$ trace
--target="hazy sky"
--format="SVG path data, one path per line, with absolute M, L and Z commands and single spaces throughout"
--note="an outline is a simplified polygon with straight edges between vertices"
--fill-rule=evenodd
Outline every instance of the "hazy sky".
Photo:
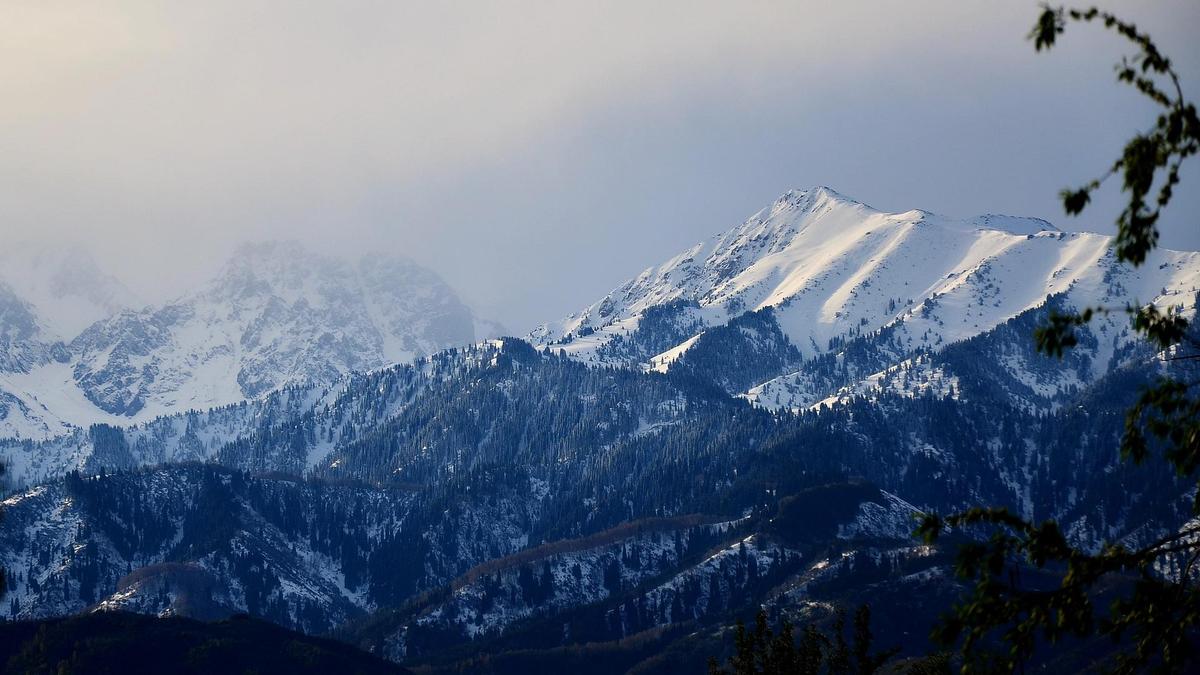
M 1035 1 L 870 2 L 464 2 L 207 0 L 203 2 L 0 0 L 0 239 L 68 239 L 86 243 L 105 266 L 150 300 L 173 294 L 207 275 L 240 239 L 295 238 L 322 250 L 392 249 L 438 270 L 476 308 L 520 331 L 590 303 L 623 279 L 701 239 L 738 223 L 788 188 L 824 184 L 884 210 L 919 208 L 960 216 L 991 212 L 1042 216 L 1066 228 L 1109 232 L 1119 206 L 1113 189 L 1079 222 L 1064 219 L 1054 194 L 1107 168 L 1127 136 L 1148 125 L 1153 111 L 1114 79 L 1111 64 L 1129 49 L 1097 28 L 1073 26 L 1057 50 L 1037 56 L 1024 38 L 1038 12 Z M 1200 2 L 1104 2 L 1144 27 L 1177 63 L 1192 98 L 1200 98 Z M 1200 250 L 1200 165 L 1185 167 L 1184 189 L 1164 222 L 1165 245 Z

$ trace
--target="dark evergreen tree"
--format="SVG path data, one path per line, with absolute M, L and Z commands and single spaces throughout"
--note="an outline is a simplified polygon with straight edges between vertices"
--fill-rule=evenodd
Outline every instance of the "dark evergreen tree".
M 873 652 L 873 635 L 870 630 L 870 608 L 864 604 L 855 612 L 853 638 L 849 643 L 844 637 L 845 627 L 844 615 L 839 614 L 834 623 L 831 636 L 827 636 L 811 625 L 805 626 L 798 643 L 794 634 L 795 630 L 790 620 L 782 619 L 777 632 L 771 629 L 766 610 L 759 610 L 752 632 L 739 620 L 735 633 L 735 652 L 724 668 L 715 658 L 709 661 L 710 675 L 870 675 L 877 672 L 898 651 Z

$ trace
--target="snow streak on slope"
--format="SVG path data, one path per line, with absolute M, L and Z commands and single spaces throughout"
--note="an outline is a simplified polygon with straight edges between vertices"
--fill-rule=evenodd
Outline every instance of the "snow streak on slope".
M 1193 313 L 1195 293 L 1200 286 L 1200 254 L 1158 250 L 1145 266 L 1135 270 L 1119 265 L 1111 253 L 1109 237 L 1086 233 L 1065 233 L 1038 219 L 990 215 L 961 221 L 918 210 L 895 214 L 878 211 L 823 187 L 789 192 L 736 228 L 698 245 L 630 280 L 578 314 L 539 327 L 530 336 L 534 342 L 588 362 L 668 369 L 695 343 L 695 332 L 656 348 L 654 359 L 632 359 L 607 345 L 634 340 L 647 310 L 679 302 L 694 303 L 693 314 L 706 326 L 721 325 L 746 312 L 771 307 L 782 331 L 805 359 L 836 351 L 845 341 L 891 327 L 890 341 L 899 348 L 893 366 L 920 350 L 934 350 L 980 334 L 1029 309 L 1041 306 L 1051 294 L 1066 293 L 1066 305 L 1080 307 L 1101 304 L 1122 306 L 1129 302 L 1183 304 Z M 773 408 L 815 403 L 779 393 L 791 373 L 781 372 L 782 382 L 754 387 L 748 397 Z M 1108 360 L 1100 358 L 1097 375 L 1107 371 Z M 1110 355 L 1119 345 L 1105 344 Z

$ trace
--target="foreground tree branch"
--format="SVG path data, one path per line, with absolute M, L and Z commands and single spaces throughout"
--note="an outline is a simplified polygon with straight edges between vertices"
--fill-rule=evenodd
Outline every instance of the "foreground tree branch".
M 1132 672 L 1149 669 L 1180 673 L 1197 666 L 1200 625 L 1200 593 L 1195 582 L 1200 551 L 1200 520 L 1194 519 L 1136 550 L 1112 543 L 1093 553 L 1072 545 L 1053 520 L 1037 524 L 1001 508 L 977 508 L 944 517 L 932 513 L 924 518 L 917 532 L 931 544 L 952 527 L 981 538 L 961 546 L 955 567 L 959 575 L 975 582 L 969 595 L 944 618 L 933 636 L 942 643 L 959 646 L 963 672 L 1018 670 L 1035 652 L 1039 641 L 1054 644 L 1069 636 L 1084 638 L 1105 635 L 1120 643 L 1115 671 Z M 1117 218 L 1113 246 L 1119 260 L 1139 267 L 1159 242 L 1158 219 L 1173 197 L 1182 162 L 1200 150 L 1200 128 L 1195 105 L 1185 98 L 1178 73 L 1149 37 L 1133 24 L 1096 9 L 1068 9 L 1045 6 L 1029 36 L 1038 52 L 1052 48 L 1070 23 L 1099 23 L 1131 43 L 1137 51 L 1116 63 L 1117 81 L 1130 85 L 1161 109 L 1151 127 L 1127 141 L 1122 154 L 1101 177 L 1060 194 L 1066 213 L 1077 216 L 1090 204 L 1092 192 L 1114 175 L 1120 175 L 1128 202 Z M 1119 449 L 1122 460 L 1145 463 L 1157 450 L 1179 477 L 1196 480 L 1200 462 L 1200 401 L 1193 391 L 1197 384 L 1166 375 L 1143 393 L 1127 414 Z M 1055 314 L 1034 334 L 1038 350 L 1060 358 L 1079 343 L 1075 332 L 1098 315 L 1122 311 L 1130 316 L 1131 325 L 1157 353 L 1146 367 L 1200 359 L 1200 342 L 1180 306 L 1164 309 L 1150 306 L 1090 307 L 1073 314 Z M 1117 595 L 1104 612 L 1096 604 L 1101 592 Z M 1200 489 L 1196 490 L 1191 515 L 1200 515 Z

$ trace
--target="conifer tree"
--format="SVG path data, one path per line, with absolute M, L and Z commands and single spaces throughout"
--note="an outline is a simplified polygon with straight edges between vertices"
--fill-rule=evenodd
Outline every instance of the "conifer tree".
M 871 675 L 879 671 L 883 664 L 897 653 L 897 649 L 873 652 L 873 636 L 869 628 L 870 620 L 870 607 L 864 604 L 855 613 L 852 639 L 848 643 L 845 637 L 845 616 L 839 612 L 832 628 L 832 638 L 811 625 L 805 626 L 798 641 L 795 636 L 795 626 L 786 618 L 782 619 L 777 632 L 771 629 L 766 611 L 762 609 L 757 613 L 753 632 L 739 620 L 735 632 L 735 653 L 724 667 L 714 658 L 709 661 L 709 675 Z

